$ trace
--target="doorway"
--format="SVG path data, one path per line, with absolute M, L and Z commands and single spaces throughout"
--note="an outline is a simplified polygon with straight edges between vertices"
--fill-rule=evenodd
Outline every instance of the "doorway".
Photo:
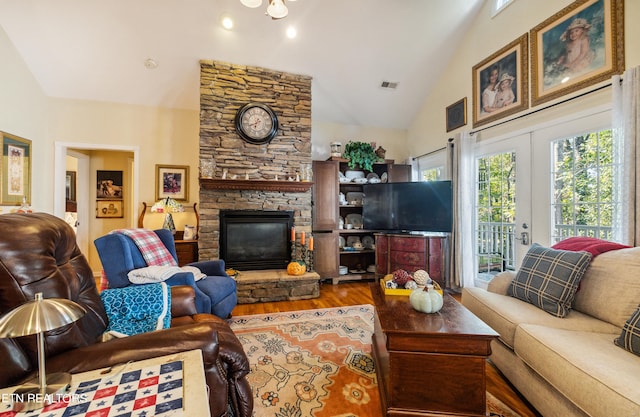
M 96 194 L 91 189 L 94 185 L 91 179 L 91 152 L 126 152 L 134 155 L 130 164 L 132 170 L 128 184 L 130 188 L 127 198 L 128 216 L 128 223 L 125 227 L 135 227 L 138 209 L 139 181 L 139 146 L 119 146 L 83 143 L 56 142 L 55 147 L 54 180 L 54 215 L 61 218 L 65 218 L 66 202 L 65 181 L 66 177 L 67 155 L 78 159 L 77 186 L 77 238 L 78 244 L 82 252 L 88 259 L 94 270 L 100 261 L 93 260 L 95 251 L 89 243 L 95 238 L 102 234 L 104 230 L 92 230 L 92 221 L 91 210 L 93 206 L 91 196 Z
M 507 270 L 517 270 L 530 245 L 531 211 L 531 188 L 530 173 L 531 167 L 530 134 L 525 134 L 510 139 L 486 144 L 480 143 L 476 149 L 476 188 L 475 211 L 476 215 L 475 228 L 475 259 L 474 266 L 476 273 L 475 286 L 484 287 L 498 273 Z

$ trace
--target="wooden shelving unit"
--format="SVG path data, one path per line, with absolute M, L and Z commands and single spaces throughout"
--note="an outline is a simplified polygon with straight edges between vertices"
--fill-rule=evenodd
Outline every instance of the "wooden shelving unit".
M 346 266 L 349 271 L 366 271 L 369 265 L 375 265 L 376 254 L 374 249 L 348 250 L 341 250 L 339 244 L 340 236 L 346 240 L 352 236 L 369 236 L 373 237 L 376 230 L 354 229 L 339 228 L 340 217 L 346 220 L 346 216 L 353 213 L 362 214 L 366 201 L 361 204 L 339 204 L 339 193 L 362 192 L 362 185 L 354 182 L 339 182 L 340 172 L 344 173 L 349 169 L 347 159 L 333 157 L 326 161 L 314 161 L 313 166 L 314 178 L 313 197 L 313 233 L 316 244 L 314 266 L 322 279 L 331 279 L 334 285 L 342 281 L 365 280 L 371 280 L 376 278 L 375 272 L 350 272 L 344 275 L 339 274 L 340 265 Z M 374 165 L 374 171 L 379 177 L 385 172 L 391 182 L 409 181 L 410 175 L 410 166 L 395 164 L 393 160 L 387 160 Z

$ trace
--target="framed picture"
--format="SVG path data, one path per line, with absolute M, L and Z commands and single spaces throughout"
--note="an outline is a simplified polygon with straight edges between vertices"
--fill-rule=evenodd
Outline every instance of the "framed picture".
M 532 78 L 532 104 L 536 105 L 608 79 L 614 74 L 624 71 L 624 0 L 578 0 L 546 20 L 531 30 Z
M 472 71 L 473 81 L 473 127 L 491 122 L 528 108 L 528 34 L 523 35 L 473 67 Z
M 0 177 L 1 181 L 1 193 L 0 204 L 11 205 L 22 203 L 24 197 L 26 202 L 31 205 L 31 141 L 23 138 L 6 133 L 0 132 L 2 136 L 2 169 Z
M 77 175 L 76 171 L 66 171 L 65 189 L 66 201 L 76 201 L 76 175 Z
M 96 187 L 97 185 L 96 196 L 97 199 L 107 199 L 111 200 L 116 199 L 122 199 L 124 191 L 123 186 L 123 171 L 97 170 L 97 176 Z
M 188 201 L 189 166 L 183 165 L 156 165 L 156 200 L 170 197 L 176 200 Z
M 96 218 L 120 218 L 124 217 L 123 212 L 123 200 L 96 200 Z
M 467 109 L 467 99 L 465 96 L 464 98 L 446 108 L 446 127 L 448 132 L 463 126 L 467 124 L 467 117 L 466 113 Z

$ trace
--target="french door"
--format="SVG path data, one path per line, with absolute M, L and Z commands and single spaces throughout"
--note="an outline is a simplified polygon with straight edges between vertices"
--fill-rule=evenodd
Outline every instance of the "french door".
M 476 148 L 475 170 L 476 174 L 475 188 L 476 194 L 474 212 L 475 251 L 474 262 L 476 274 L 476 286 L 484 286 L 496 274 L 505 270 L 517 270 L 530 245 L 532 229 L 531 206 L 531 142 L 529 133 L 505 140 L 484 144 L 480 142 Z

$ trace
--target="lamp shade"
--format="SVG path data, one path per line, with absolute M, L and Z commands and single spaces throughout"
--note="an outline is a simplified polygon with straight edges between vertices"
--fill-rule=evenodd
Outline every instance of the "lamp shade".
M 241 3 L 246 6 L 252 8 L 256 8 L 262 5 L 262 0 L 241 0 Z
M 70 300 L 58 298 L 43 299 L 42 293 L 37 293 L 34 300 L 25 303 L 17 307 L 4 315 L 0 319 L 0 337 L 5 338 L 9 338 L 25 336 L 39 333 L 55 329 L 74 322 L 83 316 L 87 312 L 84 308 L 78 304 Z
M 286 17 L 288 13 L 288 9 L 285 4 L 283 0 L 270 0 L 270 4 L 267 8 L 267 14 L 273 18 L 278 19 Z

